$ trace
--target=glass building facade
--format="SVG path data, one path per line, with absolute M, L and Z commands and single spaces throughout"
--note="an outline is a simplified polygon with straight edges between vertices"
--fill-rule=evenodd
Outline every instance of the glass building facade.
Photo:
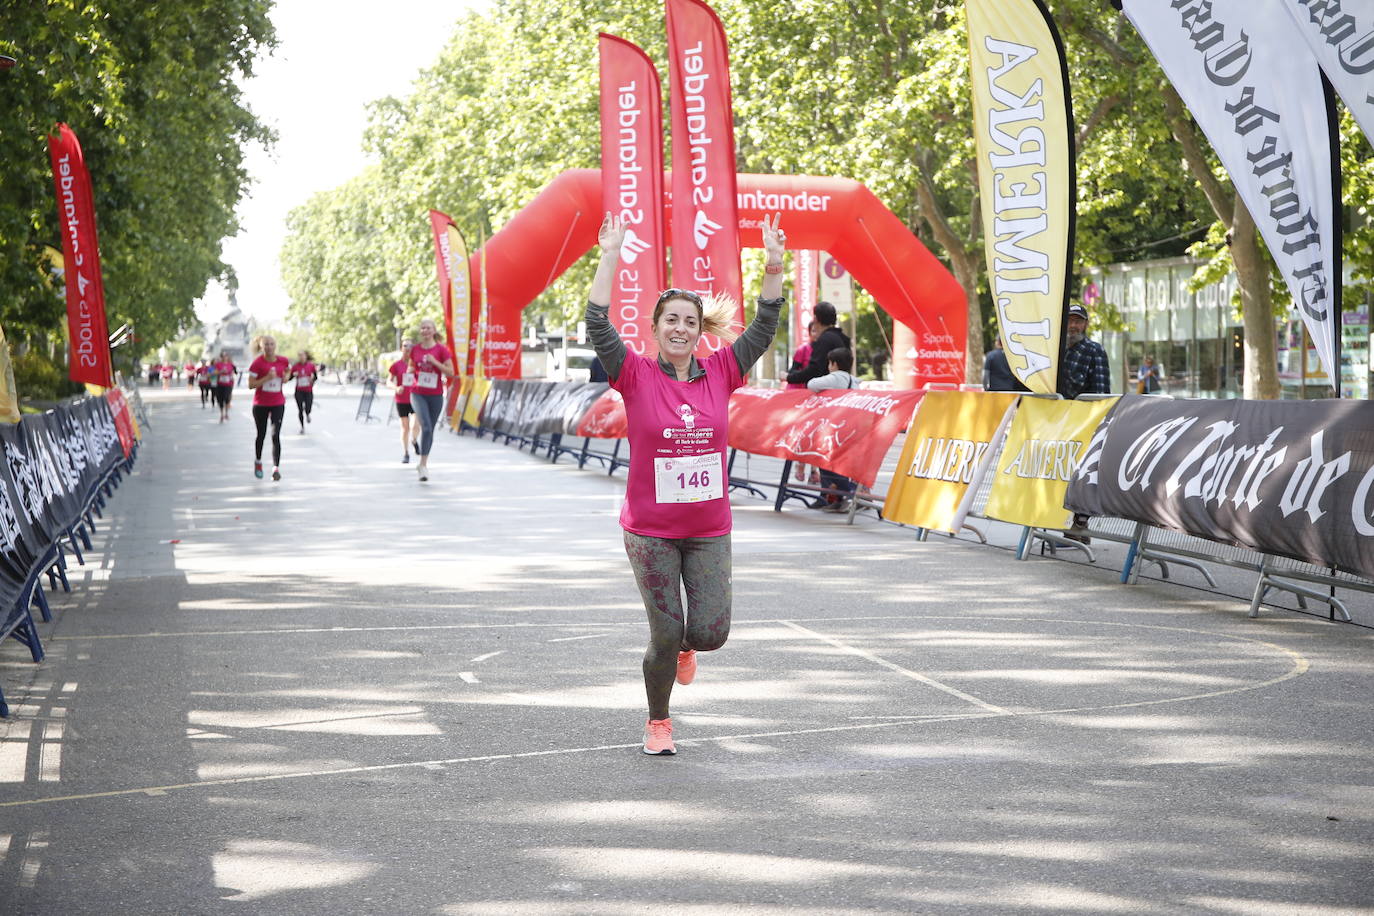
M 1083 299 L 1096 314 L 1108 305 L 1120 313 L 1127 329 L 1120 331 L 1104 330 L 1099 320 L 1088 333 L 1107 348 L 1115 392 L 1135 391 L 1137 371 L 1146 356 L 1152 356 L 1159 371 L 1163 392 L 1179 397 L 1222 398 L 1242 397 L 1244 358 L 1242 321 L 1233 302 L 1236 292 L 1235 274 L 1193 292 L 1188 283 L 1202 262 L 1182 257 L 1108 265 L 1086 271 L 1082 281 Z M 1275 321 L 1280 383 L 1284 399 L 1330 397 L 1329 380 L 1300 321 L 1295 319 Z M 1366 399 L 1369 392 L 1370 309 L 1367 303 L 1342 315 L 1341 396 Z

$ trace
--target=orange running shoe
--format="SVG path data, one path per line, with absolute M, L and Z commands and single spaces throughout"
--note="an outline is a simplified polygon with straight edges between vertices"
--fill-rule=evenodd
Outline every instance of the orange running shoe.
M 676 751 L 672 738 L 672 727 L 671 718 L 658 720 L 647 720 L 644 733 L 643 753 L 649 755 L 674 755 Z
M 677 683 L 683 685 L 691 684 L 695 677 L 697 667 L 695 650 L 680 651 L 678 658 L 676 678 Z

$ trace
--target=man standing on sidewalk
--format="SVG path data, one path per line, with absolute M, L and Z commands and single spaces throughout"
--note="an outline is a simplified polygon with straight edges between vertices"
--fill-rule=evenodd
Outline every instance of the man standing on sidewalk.
M 1066 348 L 1060 372 L 1060 394 L 1069 399 L 1075 399 L 1084 394 L 1109 394 L 1111 389 L 1109 365 L 1105 349 L 1086 335 L 1089 318 L 1086 307 L 1073 303 L 1068 310 Z M 1067 538 L 1086 544 L 1090 542 L 1087 533 L 1089 516 L 1076 512 Z

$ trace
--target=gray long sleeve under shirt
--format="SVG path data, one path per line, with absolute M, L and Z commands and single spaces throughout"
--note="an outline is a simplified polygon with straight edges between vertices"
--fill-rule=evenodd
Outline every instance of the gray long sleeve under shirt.
M 785 296 L 774 300 L 759 299 L 754 319 L 731 347 L 741 372 L 746 374 L 756 361 L 770 348 L 777 329 L 780 311 Z M 608 319 L 609 306 L 588 301 L 585 314 L 587 333 L 607 375 L 612 379 L 617 378 L 625 360 L 626 348 L 620 336 Z M 688 382 L 705 374 L 693 356 L 689 365 Z M 663 372 L 675 378 L 676 370 L 659 356 L 658 365 Z

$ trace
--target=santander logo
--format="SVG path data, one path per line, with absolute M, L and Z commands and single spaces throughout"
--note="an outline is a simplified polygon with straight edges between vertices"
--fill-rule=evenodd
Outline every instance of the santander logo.
M 709 243 L 709 239 L 723 227 L 719 224 L 708 218 L 705 212 L 698 210 L 695 217 L 693 230 L 695 244 L 700 249 L 705 249 Z
M 622 242 L 621 257 L 626 264 L 634 264 L 637 258 L 652 247 L 650 242 L 637 236 L 632 229 L 627 228 Z

